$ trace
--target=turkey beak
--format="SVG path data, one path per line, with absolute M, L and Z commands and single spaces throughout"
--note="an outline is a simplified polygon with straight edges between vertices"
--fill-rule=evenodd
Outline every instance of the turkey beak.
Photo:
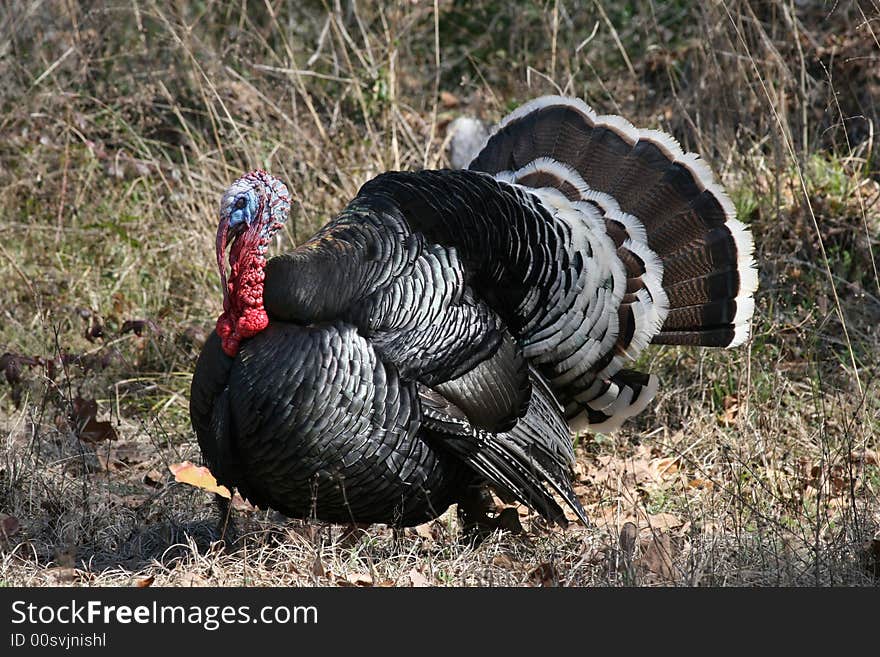
M 244 222 L 240 222 L 236 225 L 232 225 L 229 217 L 222 217 L 219 223 L 216 238 L 216 254 L 218 267 L 220 275 L 224 298 L 224 310 L 228 312 L 229 288 L 227 281 L 227 263 L 226 258 L 227 248 L 232 249 L 237 240 L 241 238 L 248 230 L 249 226 Z M 230 268 L 234 264 L 232 260 L 232 254 L 230 253 L 228 265 Z
M 218 227 L 216 238 L 216 258 L 220 276 L 224 302 L 224 311 L 228 310 L 228 299 L 229 295 L 227 283 L 225 255 L 228 237 L 229 225 L 229 220 L 221 218 Z
M 226 252 L 227 248 L 236 238 L 242 231 L 242 226 L 232 227 L 230 224 L 229 217 L 220 219 L 217 231 L 216 240 L 216 255 L 218 268 L 220 275 L 221 283 L 224 299 L 224 310 L 228 310 L 229 291 L 227 281 L 227 273 Z

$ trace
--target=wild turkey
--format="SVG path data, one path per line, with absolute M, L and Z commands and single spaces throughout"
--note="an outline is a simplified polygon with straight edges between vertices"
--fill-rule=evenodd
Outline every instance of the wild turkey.
M 486 483 L 504 498 L 520 500 L 551 521 L 566 523 L 555 493 L 585 523 L 587 519 L 569 481 L 574 459 L 570 431 L 610 431 L 647 406 L 657 390 L 657 378 L 624 367 L 650 343 L 733 347 L 747 340 L 757 280 L 751 235 L 705 164 L 662 132 L 637 129 L 619 116 L 598 116 L 580 100 L 549 95 L 529 102 L 505 118 L 467 169 L 386 173 L 366 183 L 341 214 L 290 253 L 265 260 L 271 236 L 288 217 L 289 193 L 281 181 L 259 170 L 236 181 L 222 197 L 216 245 L 225 307 L 198 360 L 191 389 L 191 416 L 206 463 L 221 483 L 236 487 L 250 502 L 291 516 L 337 522 L 381 522 L 404 527 L 435 518 L 455 502 L 471 518 L 480 516 Z M 228 280 L 224 254 L 231 241 Z

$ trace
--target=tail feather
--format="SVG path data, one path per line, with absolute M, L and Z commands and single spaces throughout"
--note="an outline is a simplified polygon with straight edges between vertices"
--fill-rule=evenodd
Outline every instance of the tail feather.
M 748 299 L 758 286 L 752 258 L 754 245 L 750 233 L 735 217 L 735 208 L 706 165 L 696 154 L 684 152 L 674 138 L 660 131 L 638 129 L 621 117 L 597 114 L 579 99 L 548 95 L 525 104 L 505 118 L 469 168 L 496 174 L 532 169 L 527 176 L 520 175 L 519 184 L 554 186 L 572 201 L 576 190 L 586 199 L 592 189 L 613 198 L 621 211 L 637 219 L 647 236 L 647 245 L 664 264 L 663 286 L 667 288 L 685 280 L 707 276 L 723 271 L 730 273 L 732 298 Z M 739 336 L 747 336 L 747 324 L 734 325 Z M 670 271 L 666 270 L 667 258 L 676 261 Z M 695 263 L 683 270 L 682 261 Z M 670 298 L 670 308 L 676 308 L 676 302 Z M 613 227 L 608 233 L 620 235 Z M 725 297 L 714 297 L 708 301 L 717 301 Z M 701 326 L 690 327 L 698 332 Z
M 594 399 L 586 403 L 581 400 L 572 401 L 566 408 L 567 415 L 577 415 L 582 426 L 574 427 L 577 431 L 583 428 L 594 432 L 607 433 L 618 429 L 626 420 L 645 410 L 657 393 L 659 386 L 658 377 L 631 370 L 621 370 L 609 379 L 605 380 L 601 386 L 602 394 Z
M 605 431 L 646 406 L 657 389 L 657 379 L 622 368 L 649 343 L 731 347 L 747 341 L 758 279 L 753 260 L 753 240 L 748 228 L 736 219 L 734 206 L 698 155 L 684 152 L 674 138 L 660 131 L 638 129 L 621 117 L 597 114 L 579 99 L 549 96 L 529 102 L 503 119 L 469 168 L 493 174 L 497 179 L 534 189 L 543 204 L 576 227 L 578 214 L 587 231 L 596 230 L 597 220 L 610 242 L 609 248 L 592 236 L 586 248 L 607 248 L 616 263 L 607 272 L 621 271 L 622 295 L 603 297 L 587 309 L 566 297 L 554 322 L 542 322 L 543 330 L 533 337 L 540 342 L 541 354 L 525 354 L 540 366 L 562 400 L 571 425 Z M 615 313 L 614 321 L 596 322 L 597 315 Z M 619 289 L 620 281 L 612 277 L 609 289 Z M 584 312 L 578 320 L 569 315 Z
M 538 373 L 530 371 L 532 396 L 525 414 L 508 431 L 492 433 L 476 429 L 468 422 L 464 413 L 452 402 L 436 391 L 421 387 L 419 391 L 425 428 L 461 457 L 505 496 L 518 499 L 534 508 L 544 517 L 561 525 L 568 524 L 564 512 L 554 497 L 555 492 L 586 526 L 589 522 L 580 502 L 572 489 L 570 481 L 574 455 L 566 424 L 552 394 Z

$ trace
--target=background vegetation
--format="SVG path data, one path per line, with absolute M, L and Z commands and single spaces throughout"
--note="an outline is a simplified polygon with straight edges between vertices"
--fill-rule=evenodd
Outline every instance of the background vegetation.
M 880 568 L 877 374 L 880 366 L 880 159 L 880 7 L 875 0 L 543 1 L 490 0 L 380 3 L 288 0 L 200 2 L 23 0 L 0 5 L 0 362 L 0 581 L 10 584 L 328 584 L 351 585 L 531 584 L 834 585 L 876 584 Z M 175 482 L 168 465 L 199 456 L 187 411 L 189 380 L 199 348 L 221 307 L 212 247 L 219 195 L 241 172 L 262 166 L 288 182 L 295 195 L 292 220 L 274 253 L 296 244 L 342 208 L 363 182 L 385 170 L 444 166 L 448 121 L 464 113 L 492 121 L 531 97 L 553 91 L 580 96 L 600 112 L 621 114 L 640 126 L 666 130 L 711 162 L 754 232 L 761 277 L 752 342 L 733 353 L 654 347 L 645 361 L 664 381 L 653 407 L 616 434 L 578 436 L 578 491 L 596 527 L 550 530 L 521 510 L 506 512 L 510 528 L 474 547 L 461 539 L 453 512 L 423 527 L 396 533 L 379 526 L 353 532 L 244 508 L 244 538 L 234 551 L 212 544 L 215 517 L 208 493 Z

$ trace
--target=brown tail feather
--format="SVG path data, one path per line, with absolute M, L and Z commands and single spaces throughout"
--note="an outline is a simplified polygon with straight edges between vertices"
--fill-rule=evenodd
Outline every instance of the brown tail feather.
M 570 328 L 555 339 L 542 333 L 534 338 L 546 348 L 535 356 L 564 406 L 571 428 L 610 431 L 647 406 L 659 386 L 657 379 L 622 367 L 634 359 L 649 342 L 724 347 L 739 345 L 747 338 L 757 277 L 752 261 L 753 243 L 748 229 L 736 220 L 733 206 L 706 166 L 696 155 L 684 153 L 672 137 L 658 131 L 640 130 L 618 116 L 598 116 L 580 100 L 550 96 L 534 100 L 506 117 L 469 168 L 491 174 L 502 181 L 534 188 L 541 205 L 565 216 L 567 225 L 576 226 L 578 214 L 582 214 L 585 231 L 603 231 L 609 240 L 600 257 L 613 260 L 625 283 L 613 307 L 586 307 L 584 317 L 559 324 Z M 581 336 L 595 317 L 614 312 L 616 321 L 603 323 L 608 339 L 601 338 L 601 352 L 585 352 L 572 335 Z M 570 306 L 547 309 L 550 314 L 569 312 Z
M 637 129 L 618 116 L 598 116 L 580 100 L 550 96 L 534 100 L 506 117 L 469 168 L 496 174 L 519 170 L 540 159 L 554 161 L 573 171 L 574 176 L 540 168 L 517 181 L 522 185 L 556 187 L 570 200 L 587 188 L 612 195 L 621 210 L 637 218 L 643 225 L 649 247 L 663 261 L 663 286 L 668 293 L 671 312 L 652 342 L 692 344 L 711 346 L 735 346 L 746 340 L 757 276 L 752 260 L 753 243 L 748 229 L 736 220 L 733 206 L 703 161 L 693 154 L 685 154 L 672 137 L 658 131 Z M 676 313 L 675 309 L 709 304 L 707 311 Z M 721 307 L 732 310 L 723 323 L 714 321 Z M 620 234 L 610 225 L 608 232 L 620 247 Z M 701 322 L 682 327 L 683 317 Z

